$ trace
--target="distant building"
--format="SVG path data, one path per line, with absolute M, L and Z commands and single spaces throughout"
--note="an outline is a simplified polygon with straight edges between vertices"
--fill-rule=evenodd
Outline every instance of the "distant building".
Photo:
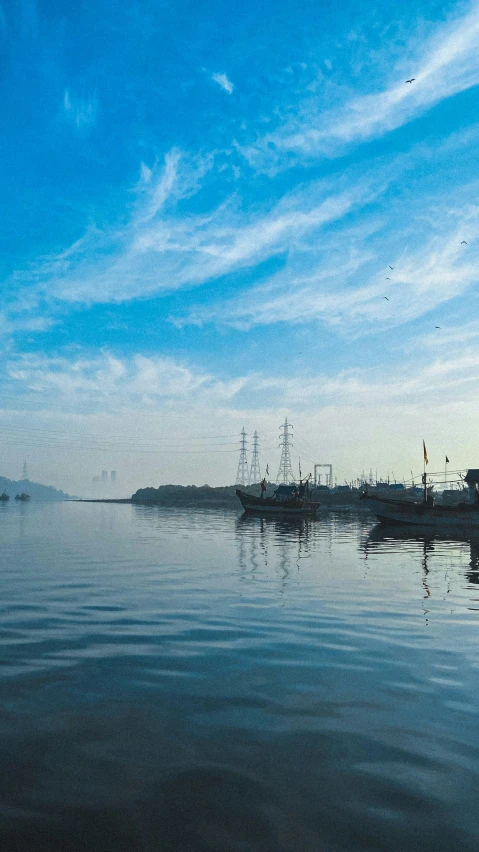
M 104 470 L 102 470 L 101 475 L 101 480 L 103 483 L 107 483 L 108 481 L 108 471 Z
M 117 474 L 116 470 L 112 470 L 110 474 L 110 479 L 111 483 L 116 483 L 117 475 Z

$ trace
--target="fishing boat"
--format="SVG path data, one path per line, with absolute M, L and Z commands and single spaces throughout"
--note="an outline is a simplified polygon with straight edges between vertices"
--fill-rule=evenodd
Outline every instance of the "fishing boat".
M 367 487 L 360 498 L 383 524 L 402 524 L 426 527 L 432 527 L 439 530 L 445 528 L 465 530 L 479 530 L 479 469 L 468 469 L 464 481 L 468 487 L 468 500 L 455 505 L 437 504 L 427 486 L 425 473 L 423 477 L 423 501 L 408 502 L 398 499 L 391 498 L 370 492 Z
M 5 502 L 9 501 L 10 497 L 6 492 L 4 489 L 4 491 L 0 496 L 0 501 Z
M 296 516 L 315 515 L 320 504 L 310 500 L 307 485 L 300 483 L 300 485 L 279 485 L 270 497 L 264 496 L 263 491 L 261 497 L 249 494 L 237 488 L 236 493 L 246 513 L 272 515 L 270 514 Z
M 15 500 L 18 501 L 26 502 L 30 500 L 30 495 L 24 492 L 15 496 Z

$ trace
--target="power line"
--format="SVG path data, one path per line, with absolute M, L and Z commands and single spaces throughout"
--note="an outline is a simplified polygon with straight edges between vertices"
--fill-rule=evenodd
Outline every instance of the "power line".
M 60 444 L 65 441 L 70 444 L 79 442 L 91 444 L 99 442 L 103 445 L 110 444 L 114 446 L 126 445 L 130 446 L 133 441 L 136 445 L 161 443 L 164 448 L 182 448 L 190 445 L 191 441 L 187 438 L 180 442 L 163 444 L 166 439 L 143 436 L 107 435 L 109 434 L 98 435 L 64 432 L 49 430 L 11 426 L 0 426 L 0 434 L 7 438 L 14 438 L 18 440 L 30 439 L 40 443 L 47 441 Z M 217 441 L 209 446 L 225 447 L 236 446 L 237 441 Z M 202 440 L 205 447 L 205 440 L 211 439 L 216 436 L 208 436 L 208 439 L 200 438 L 194 440 Z
M 305 459 L 314 464 L 315 463 L 315 459 L 310 456 L 309 453 L 304 450 L 304 446 L 301 446 L 297 448 L 301 450 L 301 454 Z M 296 443 L 297 436 L 295 433 L 295 441 Z
M 4 429 L 16 432 L 24 433 L 37 432 L 48 435 L 52 435 L 65 436 L 70 438 L 74 433 L 45 428 L 25 426 L 17 424 L 8 424 L 5 426 L 0 426 L 0 430 Z M 136 441 L 141 440 L 150 440 L 146 437 L 142 438 L 137 435 L 133 436 L 123 435 L 99 435 L 89 434 L 84 436 L 80 433 L 76 433 L 79 437 L 98 438 L 102 439 L 106 437 L 110 439 L 115 439 L 132 440 Z M 218 440 L 232 437 L 237 438 L 237 432 L 229 435 L 217 436 L 212 435 L 192 437 L 186 436 L 184 440 L 189 442 L 203 440 Z M 168 439 L 157 438 L 160 442 Z M 237 442 L 228 442 L 232 444 Z
M 312 452 L 314 456 L 317 456 L 317 449 L 316 449 L 304 438 L 296 432 L 295 433 L 295 440 L 299 439 L 302 444 L 306 446 Z
M 99 444 L 98 445 L 77 443 L 73 444 L 68 444 L 60 442 L 50 443 L 34 441 L 27 439 L 18 440 L 10 437 L 2 441 L 2 445 L 28 447 L 33 447 L 39 449 L 48 449 L 74 451 L 98 451 L 104 453 L 143 454 L 177 454 L 181 455 L 188 454 L 236 453 L 237 449 L 217 449 L 213 448 L 188 450 L 186 449 L 172 449 L 168 447 L 144 448 L 134 448 L 130 446 L 125 447 L 111 446 Z

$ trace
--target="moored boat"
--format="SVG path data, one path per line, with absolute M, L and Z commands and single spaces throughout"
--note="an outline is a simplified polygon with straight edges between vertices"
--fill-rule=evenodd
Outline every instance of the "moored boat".
M 295 485 L 280 485 L 270 497 L 263 496 L 259 497 L 236 488 L 236 493 L 245 511 L 249 513 L 262 514 L 293 515 L 298 516 L 315 515 L 319 507 L 320 503 L 309 500 L 306 487 L 301 484 L 299 488 Z
M 426 485 L 424 476 L 424 496 L 422 501 L 408 502 L 371 493 L 367 488 L 360 498 L 376 516 L 381 523 L 414 525 L 439 529 L 446 528 L 466 530 L 471 529 L 479 529 L 479 469 L 469 469 L 464 480 L 468 488 L 468 500 L 455 505 L 436 504 Z
M 15 496 L 15 500 L 18 501 L 26 502 L 30 500 L 30 495 L 24 492 Z
M 4 489 L 4 491 L 0 496 L 0 501 L 5 502 L 9 501 L 10 497 L 6 492 Z

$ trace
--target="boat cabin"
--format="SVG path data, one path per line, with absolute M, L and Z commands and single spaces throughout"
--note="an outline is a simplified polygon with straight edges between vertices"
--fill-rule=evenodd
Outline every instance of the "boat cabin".
M 283 484 L 285 485 L 279 485 L 277 489 L 274 492 L 274 496 L 277 500 L 281 502 L 286 499 L 290 499 L 298 496 L 299 492 L 297 487 L 295 484 L 289 485 Z
M 465 477 L 465 481 L 469 488 L 469 498 L 470 502 L 477 503 L 479 502 L 479 469 L 469 469 Z

